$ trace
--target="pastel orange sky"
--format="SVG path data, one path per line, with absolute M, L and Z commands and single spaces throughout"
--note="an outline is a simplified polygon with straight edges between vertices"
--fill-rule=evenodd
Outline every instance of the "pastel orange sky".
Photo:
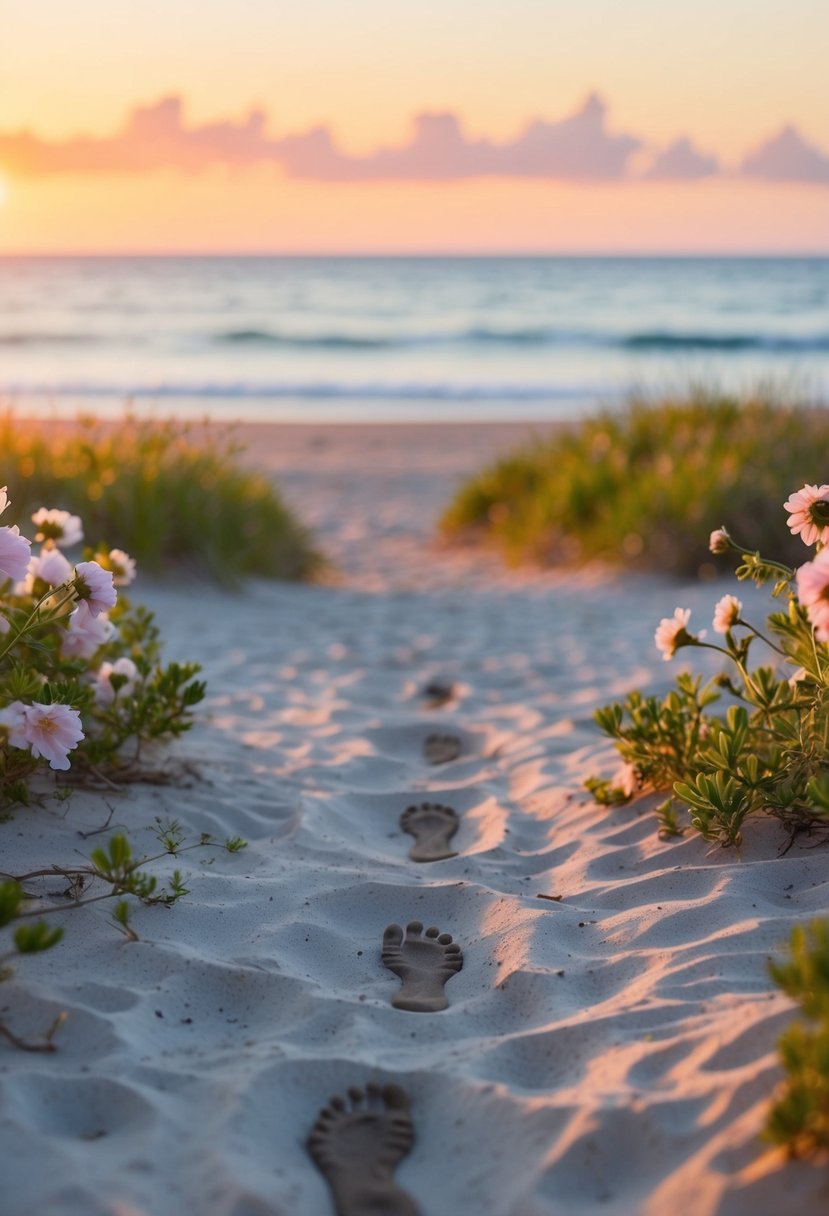
M 31 0 L 4 13 L 3 88 L 0 115 L 0 251 L 321 251 L 829 251 L 829 77 L 822 62 L 829 39 L 829 6 L 815 0 L 714 0 L 585 0 L 567 5 L 549 0 L 425 0 L 410 7 L 367 0 L 306 0 L 298 6 L 264 0 L 83 0 Z

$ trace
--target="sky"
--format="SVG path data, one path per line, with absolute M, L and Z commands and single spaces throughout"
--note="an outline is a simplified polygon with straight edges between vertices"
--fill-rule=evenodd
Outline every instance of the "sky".
M 0 253 L 47 252 L 829 252 L 829 79 L 823 61 L 829 40 L 829 5 L 819 0 L 715 0 L 429 0 L 126 0 L 7 0 L 0 57 Z

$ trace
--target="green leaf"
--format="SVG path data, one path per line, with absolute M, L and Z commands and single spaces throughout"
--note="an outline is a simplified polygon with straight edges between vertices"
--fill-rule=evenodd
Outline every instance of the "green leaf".
M 55 945 L 62 939 L 64 932 L 62 927 L 51 928 L 46 922 L 39 921 L 34 924 L 21 925 L 14 932 L 13 939 L 17 951 L 22 954 L 28 954 L 40 952 L 49 949 Z

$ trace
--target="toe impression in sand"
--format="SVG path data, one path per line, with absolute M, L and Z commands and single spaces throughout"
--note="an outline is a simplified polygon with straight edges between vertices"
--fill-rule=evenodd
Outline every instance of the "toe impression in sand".
M 308 1152 L 326 1179 L 331 1190 L 337 1216 L 366 1216 L 370 1213 L 386 1216 L 419 1216 L 418 1210 L 409 1196 L 396 1185 L 392 1175 L 400 1161 L 410 1152 L 415 1137 L 407 1095 L 396 1085 L 380 1086 L 368 1083 L 365 1090 L 354 1088 L 348 1090 L 348 1102 L 340 1097 L 333 1097 L 320 1113 L 307 1141 Z
M 409 853 L 409 858 L 416 862 L 430 862 L 453 857 L 458 854 L 449 847 L 450 841 L 457 831 L 459 823 L 459 815 L 450 807 L 434 803 L 409 806 L 400 816 L 400 823 L 403 830 L 415 838 L 415 842 Z
M 461 753 L 462 747 L 460 738 L 454 735 L 448 734 L 432 733 L 425 738 L 423 746 L 424 757 L 428 763 L 435 765 L 443 764 L 456 760 Z
M 435 927 L 428 928 L 424 935 L 422 923 L 414 921 L 408 924 L 405 933 L 399 925 L 393 924 L 385 930 L 381 957 L 385 966 L 402 981 L 402 986 L 392 999 L 392 1005 L 398 1009 L 415 1012 L 436 1012 L 447 1008 L 449 1003 L 444 991 L 445 983 L 462 968 L 463 960 L 461 949 L 448 933 L 442 933 Z
M 430 681 L 421 691 L 421 695 L 426 699 L 426 708 L 440 708 L 455 698 L 457 694 L 457 686 L 451 682 L 438 679 Z

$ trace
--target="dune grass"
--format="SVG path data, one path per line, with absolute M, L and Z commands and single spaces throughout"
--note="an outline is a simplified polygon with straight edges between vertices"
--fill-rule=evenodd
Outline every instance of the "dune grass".
M 0 418 L 0 485 L 7 485 L 12 505 L 2 522 L 20 524 L 25 535 L 32 511 L 41 506 L 67 509 L 81 516 L 88 541 L 119 545 L 134 557 L 142 570 L 158 574 L 173 570 L 232 584 L 244 576 L 302 579 L 313 575 L 323 563 L 308 533 L 284 504 L 269 479 L 243 466 L 237 459 L 240 448 L 223 429 L 203 423 L 191 427 L 175 422 L 142 421 L 128 415 L 116 424 L 81 418 L 75 423 L 22 422 L 8 412 Z
M 509 563 L 532 561 L 545 565 L 575 565 L 595 558 L 633 568 L 666 571 L 682 576 L 714 573 L 716 561 L 707 549 L 708 533 L 726 522 L 730 533 L 751 549 L 774 546 L 783 561 L 802 561 L 802 542 L 789 536 L 781 549 L 782 502 L 805 482 L 827 481 L 829 412 L 782 405 L 771 391 L 738 398 L 706 389 L 690 389 L 683 394 L 654 401 L 635 395 L 621 412 L 606 412 L 523 447 L 488 467 L 463 486 L 442 517 L 440 528 L 447 538 L 491 543 L 499 548 Z

